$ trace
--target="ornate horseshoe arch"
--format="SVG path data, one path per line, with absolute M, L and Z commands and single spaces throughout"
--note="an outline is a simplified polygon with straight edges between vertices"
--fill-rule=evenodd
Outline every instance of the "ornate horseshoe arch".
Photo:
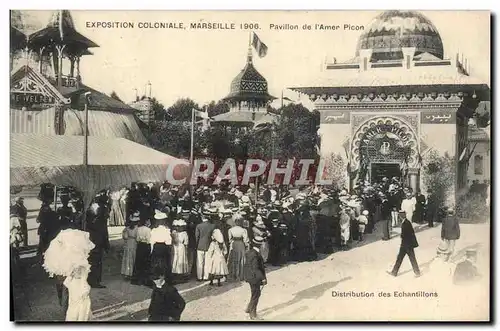
M 391 116 L 385 116 L 370 119 L 362 123 L 352 136 L 350 148 L 350 153 L 351 165 L 353 169 L 358 169 L 360 165 L 361 157 L 362 156 L 370 161 L 379 162 L 402 162 L 405 158 L 409 167 L 414 167 L 418 162 L 418 136 L 412 126 L 399 118 Z

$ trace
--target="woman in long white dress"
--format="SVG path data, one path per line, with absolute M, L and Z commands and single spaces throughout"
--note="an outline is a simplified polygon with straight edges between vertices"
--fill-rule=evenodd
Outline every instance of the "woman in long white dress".
M 138 221 L 140 220 L 140 216 L 139 212 L 137 212 L 131 216 L 129 220 L 130 224 L 123 230 L 122 235 L 125 242 L 123 253 L 121 271 L 122 275 L 128 278 L 132 277 L 136 258 L 137 245 Z
M 186 222 L 181 219 L 173 222 L 173 226 L 175 230 L 172 234 L 173 240 L 173 254 L 172 269 L 172 273 L 178 275 L 187 275 L 190 271 L 189 267 L 187 249 L 189 238 L 186 229 Z
M 212 236 L 212 241 L 208 249 L 207 255 L 209 259 L 210 263 L 209 268 L 209 273 L 210 285 L 214 285 L 213 282 L 216 278 L 218 284 L 216 285 L 221 286 L 221 279 L 229 274 L 229 272 L 225 257 L 227 253 L 227 248 L 224 242 L 223 235 L 219 229 L 214 229 Z
M 120 206 L 121 192 L 119 191 L 114 191 L 116 192 L 112 192 L 110 197 L 111 199 L 111 204 L 109 220 L 109 225 L 112 226 L 121 226 L 125 225 L 125 215 L 122 214 L 122 211 Z
M 69 295 L 68 308 L 66 314 L 66 321 L 89 321 L 92 316 L 90 294 L 90 286 L 87 281 L 89 270 L 88 266 L 81 266 L 75 268 L 71 275 L 65 279 L 64 284 L 68 290 Z
M 341 240 L 342 240 L 341 244 L 342 248 L 346 248 L 348 242 L 350 237 L 350 217 L 348 213 L 348 207 L 340 212 L 340 217 L 339 221 L 340 223 Z

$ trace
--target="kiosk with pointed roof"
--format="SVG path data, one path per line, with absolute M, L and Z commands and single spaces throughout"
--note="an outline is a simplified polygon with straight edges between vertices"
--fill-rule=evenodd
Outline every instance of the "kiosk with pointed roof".
M 252 127 L 256 121 L 260 121 L 264 119 L 276 116 L 267 112 L 268 107 L 270 102 L 276 98 L 272 96 L 268 93 L 268 85 L 267 81 L 257 70 L 254 66 L 252 58 L 252 49 L 249 47 L 247 58 L 247 62 L 245 66 L 236 77 L 231 81 L 230 92 L 223 100 L 229 104 L 230 111 L 213 117 L 212 124 L 233 127 Z

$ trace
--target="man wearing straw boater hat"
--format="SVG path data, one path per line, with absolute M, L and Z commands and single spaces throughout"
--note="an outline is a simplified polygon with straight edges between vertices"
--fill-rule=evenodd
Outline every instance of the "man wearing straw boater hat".
M 256 312 L 259 299 L 261 295 L 262 287 L 267 284 L 264 262 L 259 250 L 263 241 L 263 237 L 255 237 L 252 241 L 252 247 L 246 254 L 245 258 L 244 273 L 245 281 L 249 283 L 251 292 L 251 297 L 245 312 L 249 314 L 251 320 L 255 320 L 259 319 Z

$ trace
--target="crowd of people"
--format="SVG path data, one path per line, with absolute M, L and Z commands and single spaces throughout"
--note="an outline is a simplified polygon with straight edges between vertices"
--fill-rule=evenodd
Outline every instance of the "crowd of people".
M 122 235 L 124 242 L 121 273 L 131 284 L 151 286 L 155 289 L 154 296 L 173 295 L 172 284 L 195 278 L 199 281 L 209 281 L 209 285 L 220 286 L 229 281 L 248 281 L 245 271 L 248 257 L 257 247 L 263 263 L 280 266 L 292 261 L 311 261 L 317 259 L 317 254 L 349 249 L 353 244 L 364 240 L 364 235 L 375 231 L 376 227 L 382 226 L 382 240 L 390 240 L 392 228 L 401 226 L 401 222 L 427 223 L 431 227 L 441 219 L 440 204 L 429 191 L 427 197 L 404 186 L 398 178 L 384 178 L 378 183 L 359 182 L 352 190 L 313 186 L 296 189 L 268 184 L 257 188 L 253 183 L 247 186 L 230 185 L 227 181 L 215 186 L 180 187 L 167 184 L 135 183 L 114 193 L 103 191 L 98 194 L 88 210 L 84 210 L 81 198 L 75 190 L 64 189 L 59 192 L 61 206 L 55 211 L 50 207 L 55 196 L 48 186 L 43 186 L 39 196 L 43 203 L 38 216 L 40 241 L 39 250 L 42 254 L 62 229 L 79 229 L 87 232 L 94 246 L 89 255 L 90 270 L 87 281 L 91 287 L 102 288 L 102 266 L 104 253 L 110 249 L 108 225 L 125 225 Z M 27 214 L 20 204 L 13 207 L 12 214 L 22 219 Z M 254 318 L 258 297 L 254 286 L 252 294 L 254 308 L 247 310 Z M 173 319 L 179 318 L 183 308 L 182 302 L 178 301 Z M 414 265 L 414 254 L 401 251 L 396 265 L 400 264 L 404 253 L 409 255 Z M 64 297 L 60 280 L 58 295 L 63 306 Z

